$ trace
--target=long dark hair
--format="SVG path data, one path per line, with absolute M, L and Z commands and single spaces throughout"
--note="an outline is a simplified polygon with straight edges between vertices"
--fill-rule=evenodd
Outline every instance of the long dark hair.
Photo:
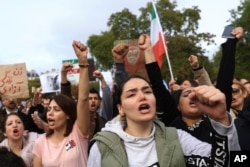
M 24 127 L 25 130 L 25 128 L 24 121 L 22 117 L 17 113 L 11 113 L 7 115 L 6 116 L 3 121 L 2 126 L 3 124 L 2 128 L 3 126 L 3 132 L 6 132 L 6 128 L 5 125 L 6 127 L 6 122 L 9 117 L 13 115 L 17 116 L 21 121 Z
M 123 92 L 124 86 L 126 83 L 132 79 L 141 79 L 145 81 L 151 86 L 150 82 L 146 79 L 143 77 L 139 75 L 132 75 L 128 77 L 119 85 L 118 86 L 116 92 L 116 104 L 119 105 L 117 104 L 121 105 L 122 101 L 121 102 L 121 97 Z M 120 120 L 124 129 L 127 127 L 127 123 L 126 118 L 125 116 L 121 116 L 120 114 Z
M 13 152 L 8 150 L 8 148 L 3 146 L 1 146 L 0 149 L 0 166 L 17 167 L 26 167 L 26 165 L 24 161 L 21 157 L 17 155 Z
M 53 99 L 61 109 L 69 118 L 67 121 L 66 130 L 64 136 L 68 136 L 72 131 L 74 123 L 75 123 L 77 116 L 76 108 L 76 104 L 74 100 L 71 98 L 67 96 L 62 94 L 57 94 L 59 95 L 55 95 L 50 101 L 50 104 Z M 53 134 L 54 132 L 54 130 L 50 129 L 49 130 L 46 135 L 47 137 Z

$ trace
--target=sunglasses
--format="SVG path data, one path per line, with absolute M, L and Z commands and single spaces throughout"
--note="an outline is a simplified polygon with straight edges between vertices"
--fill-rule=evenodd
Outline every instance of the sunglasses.
M 240 92 L 240 89 L 238 88 L 232 88 L 232 93 L 235 94 Z

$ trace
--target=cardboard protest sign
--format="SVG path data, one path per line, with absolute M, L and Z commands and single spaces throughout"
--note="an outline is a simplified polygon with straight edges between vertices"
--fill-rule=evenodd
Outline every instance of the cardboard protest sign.
M 139 47 L 138 46 L 138 40 L 130 39 L 126 40 L 118 40 L 114 41 L 114 46 L 115 46 L 119 44 L 128 44 L 129 46 L 129 50 L 124 59 L 125 68 L 129 75 L 136 74 L 142 76 L 147 79 L 148 79 L 147 70 L 146 72 L 145 63 L 144 53 L 140 51 Z
M 0 65 L 0 95 L 3 99 L 6 98 L 27 98 L 29 97 L 28 80 L 27 74 L 26 65 L 25 63 L 17 63 L 19 64 Z

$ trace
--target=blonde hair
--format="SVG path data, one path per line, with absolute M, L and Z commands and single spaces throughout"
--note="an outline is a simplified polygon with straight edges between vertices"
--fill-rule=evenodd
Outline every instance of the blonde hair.
M 233 80 L 233 84 L 237 85 L 241 90 L 242 92 L 245 96 L 245 99 L 248 93 L 247 90 L 243 84 L 239 81 L 235 80 Z

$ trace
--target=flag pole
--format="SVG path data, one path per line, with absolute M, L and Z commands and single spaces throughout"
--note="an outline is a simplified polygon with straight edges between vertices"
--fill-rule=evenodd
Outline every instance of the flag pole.
M 158 23 L 161 30 L 161 36 L 163 41 L 162 41 L 164 44 L 164 48 L 166 57 L 168 64 L 169 69 L 171 78 L 171 80 L 174 80 L 173 74 L 170 62 L 168 53 L 166 45 L 166 41 L 164 40 L 165 38 L 163 34 L 163 32 L 160 22 L 156 8 L 154 2 L 154 0 L 152 0 L 152 5 L 154 9 L 156 15 L 157 23 Z

